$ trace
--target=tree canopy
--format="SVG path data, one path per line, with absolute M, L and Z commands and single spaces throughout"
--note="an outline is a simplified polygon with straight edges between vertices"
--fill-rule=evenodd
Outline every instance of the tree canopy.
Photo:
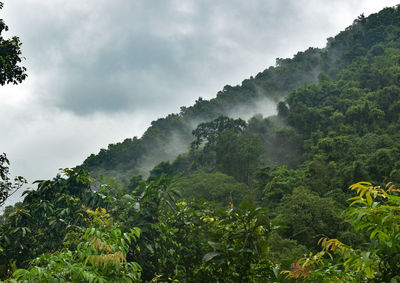
M 4 38 L 4 32 L 8 32 L 8 27 L 2 19 L 0 19 L 0 85 L 4 85 L 9 83 L 16 84 L 21 83 L 27 76 L 26 72 L 26 68 L 19 65 L 23 59 L 21 49 L 21 43 L 18 37 L 14 36 L 8 39 Z M 0 9 L 3 9 L 3 4 L 4 3 L 0 2 Z
M 278 58 L 275 65 L 236 86 L 226 86 L 211 100 L 198 99 L 192 107 L 182 107 L 180 114 L 173 114 L 153 122 L 141 138 L 129 138 L 88 157 L 82 165 L 72 169 L 64 169 L 54 179 L 37 181 L 34 188 L 26 191 L 22 202 L 6 207 L 0 221 L 0 279 L 10 281 L 161 282 L 396 282 L 400 280 L 399 250 L 400 118 L 400 6 L 385 9 L 368 17 L 360 16 L 344 31 L 329 39 L 325 49 L 311 48 L 288 59 Z M 236 107 L 251 107 L 267 98 L 277 104 L 277 115 L 268 117 L 257 114 L 247 121 L 229 116 Z M 8 189 L 11 185 L 6 156 L 1 154 L 0 176 Z

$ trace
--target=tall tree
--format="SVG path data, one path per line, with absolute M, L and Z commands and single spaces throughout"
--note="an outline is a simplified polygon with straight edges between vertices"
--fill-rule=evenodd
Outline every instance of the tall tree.
M 192 148 L 198 148 L 203 142 L 207 142 L 207 146 L 214 145 L 219 135 L 225 131 L 230 130 L 234 132 L 242 132 L 246 126 L 246 122 L 240 118 L 236 119 L 233 119 L 226 116 L 219 116 L 219 117 L 209 122 L 200 123 L 195 130 L 191 131 L 195 138 L 191 145 Z

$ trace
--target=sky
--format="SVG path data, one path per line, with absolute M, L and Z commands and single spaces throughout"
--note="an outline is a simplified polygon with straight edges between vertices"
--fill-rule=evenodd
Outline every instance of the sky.
M 382 0 L 245 0 L 141 0 L 4 0 L 4 7 L 0 12 L 0 19 L 4 19 L 10 30 L 3 37 L 19 36 L 22 43 L 23 65 L 27 67 L 28 78 L 20 85 L 0 86 L 0 153 L 5 152 L 10 160 L 11 175 L 22 175 L 30 181 L 55 177 L 59 168 L 73 167 L 82 163 L 86 157 L 111 143 L 115 143 L 134 136 L 140 137 L 152 121 L 178 111 L 181 106 L 191 106 L 198 97 L 210 99 L 226 85 L 235 85 L 276 63 L 274 59 L 291 57 L 296 53 L 311 47 L 325 47 L 327 37 L 332 37 L 348 26 L 363 12 L 366 16 L 387 7 L 396 5 L 400 1 Z M 16 201 L 19 196 L 13 196 L 9 203 Z

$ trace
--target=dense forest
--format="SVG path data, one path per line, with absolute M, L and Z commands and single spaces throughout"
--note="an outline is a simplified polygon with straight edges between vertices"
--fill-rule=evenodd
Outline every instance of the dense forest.
M 133 137 L 92 154 L 77 168 L 63 170 L 54 179 L 35 181 L 34 188 L 24 191 L 24 200 L 6 208 L 0 218 L 0 279 L 10 282 L 294 282 L 400 282 L 400 202 L 398 185 L 400 181 L 400 7 L 396 6 L 365 17 L 361 15 L 350 26 L 333 38 L 328 38 L 326 48 L 310 48 L 289 59 L 277 59 L 275 65 L 242 82 L 241 86 L 226 86 L 211 100 L 198 99 L 192 107 L 181 107 L 181 111 L 153 122 L 141 138 Z M 15 38 L 14 50 L 6 49 L 7 40 L 0 38 L 0 63 L 8 59 L 1 54 L 13 54 L 14 61 L 0 66 L 0 83 L 21 83 L 25 76 L 25 69 L 17 66 L 20 61 L 19 40 Z M 26 181 L 22 177 L 10 178 L 8 157 L 0 155 L 0 204 Z M 259 105 L 276 104 L 277 115 L 263 118 Z

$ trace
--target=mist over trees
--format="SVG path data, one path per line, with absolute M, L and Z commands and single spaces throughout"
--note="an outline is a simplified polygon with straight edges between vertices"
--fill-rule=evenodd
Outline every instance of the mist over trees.
M 153 122 L 141 138 L 129 138 L 91 155 L 80 165 L 72 169 L 64 169 L 54 179 L 37 181 L 34 188 L 26 191 L 22 202 L 7 207 L 0 219 L 0 278 L 9 282 L 292 282 L 397 282 L 400 277 L 399 183 L 400 179 L 400 6 L 366 17 L 362 15 L 350 26 L 333 38 L 329 38 L 326 48 L 310 48 L 289 59 L 278 58 L 275 65 L 244 81 L 240 86 L 226 86 L 211 100 L 198 99 L 194 105 Z M 248 120 L 228 116 L 236 109 L 250 109 L 266 99 L 276 104 L 277 115 L 266 117 L 256 113 Z M 9 183 L 6 155 L 0 161 L 0 177 Z

